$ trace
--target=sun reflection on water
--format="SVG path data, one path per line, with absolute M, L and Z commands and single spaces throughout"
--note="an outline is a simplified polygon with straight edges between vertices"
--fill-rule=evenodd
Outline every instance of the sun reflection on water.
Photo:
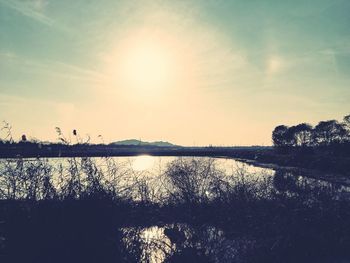
M 150 170 L 155 164 L 155 157 L 147 155 L 141 155 L 132 159 L 131 164 L 133 170 L 137 171 L 141 171 Z

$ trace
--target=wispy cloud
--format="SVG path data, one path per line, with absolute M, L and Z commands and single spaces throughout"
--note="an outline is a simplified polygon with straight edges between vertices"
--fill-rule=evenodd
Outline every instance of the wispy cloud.
M 96 81 L 103 81 L 107 77 L 106 75 L 94 70 L 84 68 L 76 65 L 64 63 L 59 61 L 53 61 L 52 64 L 54 66 L 60 67 L 66 71 L 74 73 L 77 75 L 84 76 L 88 78 L 92 79 Z
M 23 1 L 11 0 L 13 1 L 5 0 L 0 0 L 0 4 L 7 6 L 7 7 L 12 9 L 23 15 L 43 24 L 50 26 L 54 25 L 54 20 L 50 18 L 43 13 L 44 7 L 46 6 L 47 2 L 43 0 Z
M 11 60 L 16 58 L 16 54 L 12 52 L 6 51 L 0 51 L 0 57 L 2 60 L 7 59 L 7 60 Z
M 22 69 L 28 72 L 36 74 L 45 74 L 51 76 L 92 82 L 96 83 L 105 82 L 106 76 L 99 72 L 92 69 L 88 69 L 77 65 L 51 60 L 39 61 L 24 57 L 11 52 L 0 52 L 0 66 L 3 65 L 8 68 L 9 65 L 15 65 L 18 70 Z

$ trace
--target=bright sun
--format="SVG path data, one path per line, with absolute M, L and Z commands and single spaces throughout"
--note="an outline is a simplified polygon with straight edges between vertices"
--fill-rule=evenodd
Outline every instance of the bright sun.
M 186 87 L 191 87 L 195 86 L 194 80 L 195 68 L 193 63 L 194 59 L 192 48 L 188 46 L 186 41 L 182 41 L 167 32 L 147 29 L 130 32 L 123 37 L 118 38 L 111 52 L 105 56 L 106 68 L 110 88 L 112 92 L 116 92 L 120 95 L 135 100 L 141 99 L 154 101 L 172 94 L 180 93 Z
M 119 57 L 116 75 L 119 85 L 121 84 L 124 88 L 131 89 L 135 91 L 146 90 L 147 92 L 158 91 L 161 89 L 166 88 L 166 86 L 171 85 L 173 77 L 175 64 L 170 50 L 166 49 L 161 43 L 154 41 L 142 40 L 138 41 L 134 41 L 131 43 L 127 43 L 122 49 L 122 51 Z
M 169 58 L 165 51 L 150 45 L 141 46 L 131 50 L 125 62 L 124 76 L 129 83 L 138 87 L 152 88 L 156 88 L 166 84 L 168 79 L 171 74 L 170 67 L 171 61 L 169 61 Z

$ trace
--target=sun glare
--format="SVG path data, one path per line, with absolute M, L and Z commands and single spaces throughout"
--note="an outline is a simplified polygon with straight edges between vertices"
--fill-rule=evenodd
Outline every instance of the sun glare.
M 187 87 L 194 87 L 196 79 L 194 73 L 195 66 L 194 61 L 194 54 L 192 46 L 188 45 L 188 40 L 185 35 L 180 38 L 175 38 L 173 34 L 152 28 L 145 28 L 139 30 L 131 31 L 117 39 L 110 51 L 103 56 L 106 68 L 105 71 L 108 78 L 108 84 L 109 90 L 125 98 L 140 101 L 159 101 L 167 96 L 172 97 L 177 94 L 181 94 L 186 88 L 187 95 L 190 91 Z
M 142 45 L 131 51 L 125 61 L 124 76 L 129 83 L 138 87 L 151 88 L 156 88 L 167 84 L 167 79 L 169 79 L 171 74 L 170 66 L 171 62 L 169 60 L 168 56 L 164 50 L 158 49 L 154 46 L 147 45 L 143 46 Z
M 140 91 L 152 92 L 153 91 L 158 92 L 162 89 L 172 84 L 173 75 L 175 70 L 176 64 L 175 60 L 172 56 L 171 50 L 168 50 L 164 44 L 159 41 L 144 39 L 135 40 L 127 42 L 120 50 L 120 54 L 118 56 L 117 66 L 115 68 L 115 76 L 119 86 L 121 85 L 124 88 Z

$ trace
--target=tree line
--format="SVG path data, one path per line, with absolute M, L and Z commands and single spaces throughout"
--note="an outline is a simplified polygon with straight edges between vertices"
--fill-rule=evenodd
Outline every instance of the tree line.
M 275 128 L 272 133 L 272 137 L 273 145 L 280 148 L 299 147 L 308 147 L 329 146 L 343 144 L 350 144 L 350 114 L 345 116 L 341 122 L 334 120 L 321 121 L 314 127 L 307 123 L 303 123 L 293 126 L 280 125 Z

